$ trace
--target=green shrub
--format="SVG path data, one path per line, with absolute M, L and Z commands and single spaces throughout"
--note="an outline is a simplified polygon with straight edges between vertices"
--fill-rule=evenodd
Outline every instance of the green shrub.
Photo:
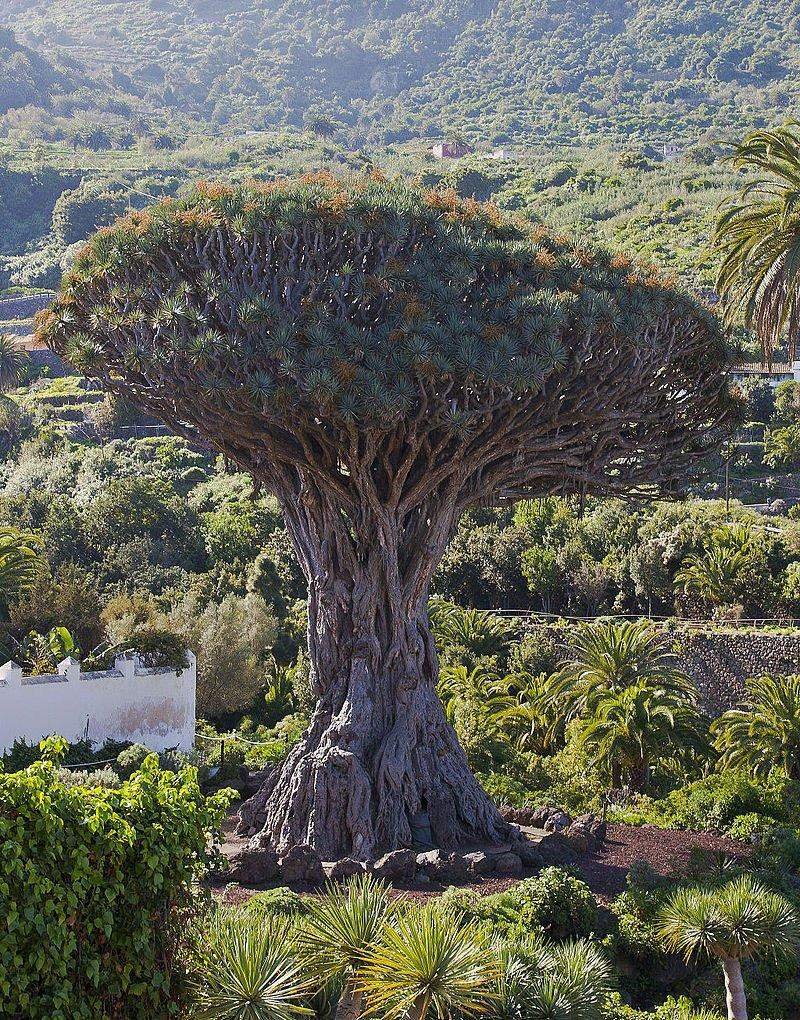
M 0 1015 L 35 1020 L 88 1020 L 123 1015 L 130 1020 L 146 1020 L 178 1014 L 173 951 L 175 910 L 192 903 L 191 887 L 207 860 L 208 835 L 220 822 L 228 797 L 202 798 L 194 769 L 175 774 L 160 772 L 155 755 L 146 759 L 140 772 L 117 789 L 64 784 L 56 763 L 67 742 L 47 741 L 53 761 L 42 761 L 12 775 L 0 771 L 0 900 L 5 921 L 0 929 Z
M 141 743 L 134 743 L 129 747 L 120 752 L 116 761 L 117 770 L 123 779 L 127 779 L 140 769 L 147 757 L 152 753 L 151 750 Z
M 468 920 L 476 919 L 488 921 L 500 934 L 522 939 L 534 932 L 544 932 L 552 938 L 559 940 L 586 936 L 594 932 L 597 921 L 597 907 L 589 887 L 579 879 L 556 867 L 548 867 L 535 876 L 521 881 L 508 890 L 494 895 L 480 896 L 470 890 L 448 889 L 439 899 L 440 906 L 453 908 Z
M 672 792 L 659 802 L 642 800 L 642 810 L 638 819 L 634 817 L 635 812 L 627 815 L 629 820 L 651 822 L 668 827 L 705 830 L 711 828 L 725 831 L 739 815 L 757 814 L 781 821 L 794 809 L 798 793 L 791 791 L 791 785 L 777 776 L 765 781 L 754 781 L 747 773 L 727 768 L 722 772 L 713 774 Z
M 286 887 L 280 887 L 255 894 L 245 904 L 244 909 L 247 913 L 265 917 L 274 916 L 298 916 L 307 912 L 307 907 L 301 896 Z
M 597 910 L 594 898 L 588 886 L 581 880 L 556 867 L 548 867 L 538 874 L 517 884 L 509 893 L 518 912 L 517 927 L 519 935 L 541 929 L 554 939 L 562 939 L 586 936 L 594 931 L 597 920 Z

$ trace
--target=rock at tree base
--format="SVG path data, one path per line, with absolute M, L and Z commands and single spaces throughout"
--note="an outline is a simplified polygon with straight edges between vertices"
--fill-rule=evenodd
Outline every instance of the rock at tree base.
M 466 857 L 455 853 L 450 853 L 437 849 L 415 855 L 418 871 L 417 878 L 423 875 L 432 880 L 444 883 L 457 883 L 466 881 L 470 874 Z
M 337 861 L 324 864 L 323 868 L 329 880 L 334 881 L 343 881 L 349 878 L 363 874 L 367 871 L 367 867 L 365 863 L 351 858 L 345 858 Z
M 373 874 L 378 878 L 384 879 L 390 882 L 398 882 L 407 883 L 413 881 L 417 866 L 417 855 L 411 849 L 399 849 L 386 854 L 375 862 L 372 869 Z
M 509 851 L 498 856 L 494 862 L 494 874 L 506 877 L 514 877 L 521 876 L 523 872 L 523 863 L 519 856 L 515 853 Z
M 296 845 L 288 850 L 286 854 L 280 859 L 280 869 L 283 880 L 289 884 L 319 885 L 324 883 L 325 875 L 320 857 L 314 849 L 307 845 Z
M 241 849 L 229 858 L 229 875 L 230 879 L 243 885 L 258 885 L 271 881 L 277 877 L 280 872 L 277 854 L 272 849 L 248 846 Z

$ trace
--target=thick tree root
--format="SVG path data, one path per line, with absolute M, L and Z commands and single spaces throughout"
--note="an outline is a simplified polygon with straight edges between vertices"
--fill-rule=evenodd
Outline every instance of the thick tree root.
M 371 682 L 362 663 L 355 661 L 351 672 L 348 692 L 336 714 L 332 714 L 330 697 L 319 702 L 308 730 L 282 767 L 241 810 L 240 832 L 259 835 L 259 841 L 281 852 L 296 844 L 310 844 L 325 860 L 349 856 L 368 861 L 391 849 L 410 846 L 451 848 L 502 841 L 510 828 L 474 778 L 431 683 L 422 680 L 398 691 L 396 683 L 387 683 L 386 689 Z M 386 696 L 394 694 L 395 703 L 387 711 Z

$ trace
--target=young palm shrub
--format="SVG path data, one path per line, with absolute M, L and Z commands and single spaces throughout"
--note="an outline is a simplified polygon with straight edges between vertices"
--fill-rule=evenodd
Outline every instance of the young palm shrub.
M 683 888 L 676 893 L 660 914 L 660 934 L 671 950 L 683 953 L 686 959 L 705 956 L 719 960 L 724 973 L 728 1018 L 732 1020 L 748 1020 L 747 1005 L 741 966 L 743 960 L 766 955 L 780 956 L 795 953 L 800 945 L 800 923 L 790 903 L 783 897 L 767 889 L 749 875 L 742 875 L 718 889 Z
M 800 674 L 787 677 L 764 676 L 745 680 L 744 708 L 727 711 L 712 723 L 711 729 L 716 747 L 721 753 L 721 763 L 727 766 L 745 768 L 758 778 L 766 777 L 774 770 L 780 768 L 793 780 L 800 780 Z
M 15 343 L 13 339 L 4 333 L 0 333 L 0 391 L 4 392 L 20 385 L 25 377 L 30 363 L 29 355 Z
M 696 691 L 692 683 L 678 667 L 662 636 L 645 621 L 606 624 L 583 628 L 573 646 L 571 659 L 549 682 L 549 704 L 560 711 L 566 724 L 578 718 L 577 734 L 580 740 L 595 752 L 597 759 L 607 767 L 612 787 L 620 787 L 624 779 L 637 789 L 647 785 L 652 760 L 656 757 L 701 747 L 704 742 L 702 722 L 696 708 Z
M 341 990 L 335 1014 L 336 1020 L 357 1020 L 364 1012 L 363 992 L 357 987 L 357 978 L 371 949 L 379 939 L 387 922 L 390 909 L 388 888 L 367 874 L 350 880 L 344 888 L 329 883 L 323 896 L 315 899 L 298 935 L 298 943 L 310 971 L 325 982 L 336 980 L 341 982 Z
M 379 1016 L 384 1020 L 421 1020 L 454 1016 L 468 1017 L 488 1014 L 495 995 L 492 989 L 499 972 L 498 962 L 481 927 L 473 923 L 462 924 L 453 912 L 434 906 L 426 906 L 397 916 L 386 928 L 380 940 L 368 953 L 357 985 L 364 994 L 368 1012 Z
M 694 595 L 711 606 L 720 606 L 737 600 L 742 594 L 744 572 L 750 562 L 746 550 L 728 545 L 713 544 L 702 553 L 687 556 L 675 576 L 675 586 L 688 594 Z
M 550 947 L 535 937 L 519 945 L 505 945 L 497 948 L 500 971 L 496 986 L 496 1006 L 492 1013 L 500 1020 L 599 1020 L 603 1015 L 605 1000 L 613 985 L 610 965 L 597 947 L 585 940 Z
M 298 960 L 297 948 L 290 924 L 272 919 L 267 925 L 262 918 L 254 917 L 241 910 L 219 910 L 199 939 L 198 957 L 190 986 L 193 1002 L 192 1016 L 198 1020 L 291 1020 L 313 1013 L 306 1005 L 315 988 Z
M 564 743 L 564 715 L 552 701 L 552 679 L 545 674 L 518 673 L 507 676 L 504 682 L 507 690 L 518 690 L 515 702 L 497 713 L 498 721 L 509 728 L 514 741 L 520 749 L 538 754 L 549 754 Z
M 6 605 L 11 598 L 27 591 L 32 587 L 41 562 L 41 542 L 35 535 L 10 527 L 0 527 L 0 604 Z

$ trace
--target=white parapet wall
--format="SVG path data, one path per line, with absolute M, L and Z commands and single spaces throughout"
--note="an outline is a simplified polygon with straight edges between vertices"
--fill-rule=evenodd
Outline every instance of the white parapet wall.
M 141 743 L 156 751 L 177 747 L 187 751 L 193 746 L 195 727 L 196 661 L 194 654 L 188 652 L 186 669 L 143 668 L 134 655 L 116 657 L 113 670 L 81 673 L 80 665 L 73 657 L 62 660 L 55 675 L 23 676 L 22 668 L 12 661 L 0 666 L 0 752 L 10 749 L 16 739 L 23 738 L 30 743 L 52 734 L 59 734 L 71 742 L 87 738 L 99 746 L 108 739 Z

